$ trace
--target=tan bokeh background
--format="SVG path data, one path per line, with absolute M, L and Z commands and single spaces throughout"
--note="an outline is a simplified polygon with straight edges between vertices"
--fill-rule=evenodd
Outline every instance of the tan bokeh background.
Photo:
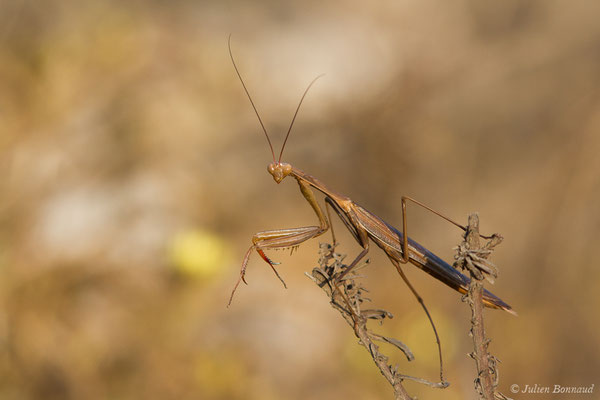
M 271 158 L 260 128 L 232 68 L 226 48 L 230 32 L 237 60 L 278 150 L 302 89 L 318 74 L 326 73 L 308 95 L 283 157 L 399 227 L 401 194 L 409 195 L 459 220 L 479 210 L 484 232 L 501 232 L 506 239 L 493 256 L 502 273 L 493 291 L 514 306 L 520 317 L 496 311 L 486 313 L 492 352 L 502 360 L 500 389 L 510 395 L 510 384 L 584 386 L 599 385 L 600 227 L 600 8 L 595 2 L 515 1 L 254 2 L 232 1 L 4 1 L 0 10 L 0 399 L 390 399 L 391 391 L 349 329 L 303 273 L 317 264 L 318 239 L 301 246 L 297 253 L 271 252 L 290 288 L 286 291 L 256 254 L 249 259 L 248 286 L 241 287 L 230 310 L 225 306 L 252 234 L 258 230 L 314 224 L 317 220 L 292 181 L 276 186 L 264 169 Z M 438 323 L 451 387 L 441 391 L 407 383 L 409 393 L 428 399 L 473 399 L 474 364 L 469 358 L 468 309 L 451 290 L 411 266 L 408 271 Z M 401 372 L 437 379 L 436 347 L 427 320 L 386 259 L 375 248 L 366 281 L 376 306 L 390 309 L 396 316 L 379 330 L 407 342 L 418 358 L 410 365 L 398 355 Z M 408 210 L 411 236 L 450 261 L 461 233 L 438 218 L 413 207 Z M 336 219 L 344 254 L 356 255 L 358 247 Z

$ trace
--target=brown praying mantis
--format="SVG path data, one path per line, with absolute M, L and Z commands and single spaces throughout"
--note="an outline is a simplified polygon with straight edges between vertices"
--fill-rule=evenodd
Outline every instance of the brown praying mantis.
M 371 241 L 384 251 L 402 278 L 423 308 L 430 321 L 437 340 L 441 365 L 441 350 L 439 338 L 431 317 L 421 297 L 403 272 L 401 265 L 410 262 L 461 294 L 466 294 L 470 279 L 418 243 L 407 236 L 407 223 L 406 208 L 409 201 L 426 209 L 465 231 L 466 227 L 456 222 L 416 200 L 406 196 L 401 197 L 402 223 L 402 232 L 356 203 L 349 198 L 332 190 L 316 178 L 287 163 L 281 162 L 283 152 L 299 110 L 307 93 L 319 76 L 310 83 L 304 92 L 296 109 L 277 160 L 268 133 L 238 69 L 231 51 L 231 45 L 229 39 L 229 53 L 236 73 L 248 97 L 265 135 L 273 157 L 273 162 L 269 164 L 267 169 L 277 184 L 281 183 L 286 177 L 291 176 L 297 181 L 302 194 L 314 211 L 319 221 L 319 225 L 293 228 L 268 230 L 256 233 L 252 238 L 252 244 L 244 256 L 239 277 L 229 299 L 229 306 L 241 281 L 246 283 L 245 274 L 250 255 L 255 250 L 272 269 L 278 278 L 285 284 L 275 268 L 276 264 L 265 254 L 263 250 L 294 248 L 308 240 L 320 236 L 330 229 L 331 225 L 329 208 L 333 209 L 360 246 L 362 250 L 339 277 L 337 284 L 368 254 Z M 500 309 L 514 313 L 509 305 L 486 289 L 483 294 L 483 301 L 486 307 Z M 313 189 L 323 193 L 327 213 L 327 217 L 316 199 Z M 491 237 L 480 235 L 485 238 Z

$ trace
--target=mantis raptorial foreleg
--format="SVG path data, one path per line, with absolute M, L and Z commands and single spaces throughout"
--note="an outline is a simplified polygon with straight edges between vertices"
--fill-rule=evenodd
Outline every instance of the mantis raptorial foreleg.
M 286 287 L 285 283 L 274 267 L 277 263 L 273 262 L 263 251 L 267 249 L 283 249 L 297 246 L 306 241 L 321 235 L 329 229 L 329 223 L 308 184 L 298 179 L 298 182 L 301 192 L 313 209 L 319 219 L 320 226 L 309 226 L 293 228 L 271 230 L 259 232 L 253 235 L 252 240 L 253 245 L 247 251 L 243 261 L 238 280 L 235 285 L 230 297 L 228 305 L 230 305 L 234 294 L 241 281 L 245 282 L 245 273 L 250 255 L 255 249 L 263 260 L 268 263 L 282 283 Z

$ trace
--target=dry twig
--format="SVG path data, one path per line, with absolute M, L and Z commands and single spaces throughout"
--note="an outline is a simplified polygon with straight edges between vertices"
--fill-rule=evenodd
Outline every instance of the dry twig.
M 483 316 L 484 305 L 482 300 L 483 290 L 483 278 L 493 283 L 497 275 L 497 269 L 487 258 L 491 255 L 493 248 L 501 243 L 503 239 L 500 235 L 494 234 L 484 246 L 480 246 L 479 223 L 478 213 L 469 214 L 467 231 L 464 236 L 464 240 L 457 248 L 455 267 L 464 269 L 469 271 L 471 279 L 468 292 L 463 299 L 470 305 L 472 313 L 470 334 L 473 340 L 474 352 L 469 354 L 475 361 L 477 369 L 477 377 L 475 381 L 475 387 L 481 399 L 485 400 L 504 399 L 509 399 L 496 390 L 499 379 L 497 364 L 500 361 L 488 352 L 488 346 L 491 340 L 485 337 L 484 321 Z
M 344 256 L 334 252 L 334 246 L 327 244 L 320 244 L 320 254 L 319 267 L 313 269 L 312 274 L 306 273 L 307 276 L 323 289 L 330 299 L 330 305 L 339 312 L 353 329 L 355 334 L 359 339 L 359 344 L 365 347 L 369 352 L 373 360 L 380 371 L 393 388 L 395 399 L 411 400 L 402 383 L 405 379 L 412 380 L 432 387 L 443 388 L 448 386 L 446 382 L 441 383 L 431 382 L 424 379 L 401 374 L 398 371 L 398 366 L 392 366 L 388 364 L 388 357 L 381 353 L 379 347 L 374 341 L 384 342 L 391 344 L 403 352 L 409 362 L 415 358 L 409 348 L 399 340 L 374 333 L 367 328 L 367 322 L 371 319 L 382 321 L 386 318 L 393 318 L 392 314 L 385 310 L 379 309 L 362 309 L 364 302 L 370 300 L 363 296 L 367 291 L 361 284 L 354 281 L 357 277 L 356 272 L 366 265 L 368 261 L 358 266 L 342 279 L 340 284 L 336 289 L 335 282 L 348 265 L 342 263 Z

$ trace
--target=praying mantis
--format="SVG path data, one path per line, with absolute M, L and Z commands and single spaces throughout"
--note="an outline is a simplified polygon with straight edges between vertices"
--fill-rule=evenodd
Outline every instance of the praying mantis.
M 337 214 L 362 249 L 348 267 L 338 278 L 338 283 L 368 254 L 371 241 L 385 252 L 391 262 L 425 311 L 433 328 L 437 341 L 441 365 L 441 350 L 439 338 L 431 317 L 421 297 L 406 276 L 400 265 L 410 262 L 443 283 L 462 294 L 466 294 L 470 279 L 418 243 L 407 236 L 407 220 L 406 211 L 408 202 L 415 204 L 437 215 L 463 230 L 467 228 L 407 195 L 401 197 L 402 223 L 402 232 L 347 197 L 332 190 L 318 179 L 287 163 L 281 161 L 284 149 L 304 98 L 319 76 L 310 83 L 304 92 L 296 108 L 277 160 L 269 135 L 238 69 L 232 53 L 230 36 L 228 44 L 230 56 L 233 66 L 263 130 L 274 161 L 268 165 L 267 170 L 277 184 L 289 176 L 296 180 L 303 196 L 313 209 L 319 221 L 319 225 L 262 231 L 253 235 L 252 244 L 244 256 L 239 277 L 229 299 L 229 306 L 241 281 L 246 283 L 245 274 L 251 252 L 256 251 L 271 268 L 284 285 L 285 283 L 275 268 L 276 264 L 265 254 L 264 250 L 294 248 L 306 241 L 324 234 L 331 228 L 330 207 Z M 512 307 L 486 289 L 483 294 L 483 301 L 485 306 L 513 313 Z M 314 189 L 323 194 L 327 213 L 327 217 L 315 196 Z

